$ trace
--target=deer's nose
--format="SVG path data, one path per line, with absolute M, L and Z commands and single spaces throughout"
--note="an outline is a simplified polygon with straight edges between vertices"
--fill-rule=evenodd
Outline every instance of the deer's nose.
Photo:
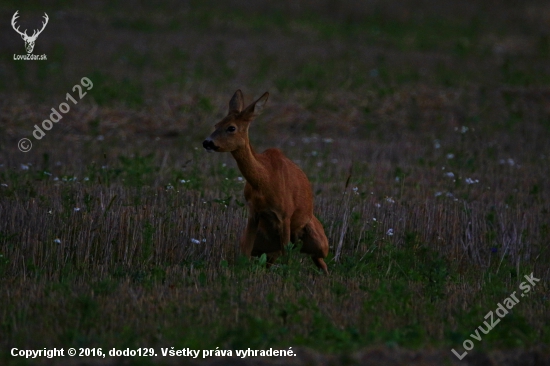
M 207 139 L 203 141 L 203 146 L 206 150 L 210 151 L 212 150 L 216 150 L 217 147 L 215 145 L 212 140 L 208 139 Z

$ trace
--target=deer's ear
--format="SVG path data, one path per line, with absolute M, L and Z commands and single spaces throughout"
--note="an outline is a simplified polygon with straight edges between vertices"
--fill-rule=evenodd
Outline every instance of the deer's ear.
M 234 94 L 229 103 L 229 113 L 235 111 L 239 114 L 244 108 L 244 100 L 243 95 L 240 89 L 234 93 Z
M 255 118 L 257 116 L 263 111 L 265 104 L 268 100 L 269 94 L 268 92 L 265 92 L 261 97 L 247 107 L 242 113 L 244 118 L 247 119 Z

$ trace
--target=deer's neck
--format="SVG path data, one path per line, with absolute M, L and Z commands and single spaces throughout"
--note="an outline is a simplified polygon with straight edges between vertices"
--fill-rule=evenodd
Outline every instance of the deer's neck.
M 265 168 L 257 158 L 257 155 L 253 149 L 249 142 L 245 146 L 236 150 L 232 152 L 232 154 L 237 163 L 239 169 L 248 183 L 254 188 L 256 189 L 262 185 L 267 178 Z

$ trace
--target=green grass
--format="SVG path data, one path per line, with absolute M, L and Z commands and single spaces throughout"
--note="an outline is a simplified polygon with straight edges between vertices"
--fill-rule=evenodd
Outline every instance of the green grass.
M 109 345 L 115 347 L 133 346 L 138 339 L 154 346 L 167 343 L 179 347 L 189 347 L 237 349 L 248 348 L 306 346 L 330 352 L 350 351 L 367 344 L 383 343 L 415 348 L 426 346 L 451 346 L 455 342 L 461 342 L 480 324 L 486 312 L 514 290 L 515 269 L 482 279 L 477 278 L 478 270 L 473 266 L 459 277 L 456 267 L 425 248 L 394 248 L 388 245 L 373 250 L 370 255 L 363 258 L 346 257 L 344 263 L 331 265 L 331 277 L 324 279 L 302 264 L 297 253 L 291 252 L 288 260 L 268 271 L 260 263 L 241 260 L 230 266 L 223 262 L 215 266 L 201 262 L 182 263 L 176 266 L 149 265 L 147 257 L 152 226 L 145 225 L 141 257 L 130 267 L 116 267 L 101 276 L 69 263 L 59 269 L 55 279 L 50 279 L 37 268 L 27 269 L 27 274 L 44 294 L 43 299 L 26 295 L 26 306 L 8 301 L 6 311 L 19 315 L 3 322 L 3 331 L 10 335 L 10 342 L 21 343 L 33 332 L 42 332 L 49 326 L 65 330 L 49 342 L 53 345 L 59 343 L 90 347 Z M 513 315 L 504 319 L 479 347 L 490 349 L 494 347 L 527 347 L 537 343 L 540 332 L 547 335 L 548 328 L 542 324 L 535 328 L 526 320 L 526 311 L 543 301 L 540 291 L 535 293 L 516 307 Z M 426 325 L 442 315 L 441 309 L 448 303 L 448 296 L 465 284 L 484 288 L 482 303 L 472 303 L 469 308 L 453 312 L 454 324 L 443 318 L 438 325 L 442 337 L 434 340 L 433 327 Z M 337 327 L 333 318 L 341 316 L 336 309 L 343 307 L 349 310 L 353 303 L 353 315 Z M 265 304 L 250 302 L 248 293 L 252 288 L 265 296 Z M 133 311 L 146 311 L 149 316 L 130 322 L 126 321 Z M 140 300 L 128 309 L 129 291 L 138 291 Z M 158 323 L 156 335 L 143 333 L 152 320 Z M 27 319 L 36 319 L 24 331 L 17 324 Z M 120 316 L 114 319 L 104 312 L 107 306 Z M 44 313 L 37 319 L 37 309 L 53 309 Z M 123 297 L 113 304 L 114 294 Z M 142 301 L 148 298 L 158 298 L 151 303 Z M 389 328 L 387 314 L 393 314 Z M 206 328 L 209 336 L 203 339 Z M 192 326 L 198 322 L 202 327 Z

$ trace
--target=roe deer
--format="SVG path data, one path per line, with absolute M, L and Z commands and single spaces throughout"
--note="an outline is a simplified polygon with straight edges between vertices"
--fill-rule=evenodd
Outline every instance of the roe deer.
M 249 141 L 248 130 L 251 122 L 261 111 L 269 96 L 267 92 L 254 102 L 244 109 L 243 93 L 238 89 L 230 100 L 228 115 L 215 125 L 215 130 L 203 143 L 203 147 L 209 152 L 230 152 L 236 161 L 241 172 L 246 180 L 244 194 L 249 210 L 249 215 L 246 230 L 241 242 L 241 252 L 247 256 L 258 256 L 266 252 L 268 266 L 274 263 L 278 256 L 285 254 L 285 246 L 290 242 L 302 241 L 301 252 L 311 256 L 315 265 L 328 274 L 327 266 L 323 259 L 327 256 L 329 248 L 328 241 L 322 225 L 313 213 L 313 196 L 310 183 L 304 172 L 278 149 L 269 149 L 260 154 L 254 151 Z

